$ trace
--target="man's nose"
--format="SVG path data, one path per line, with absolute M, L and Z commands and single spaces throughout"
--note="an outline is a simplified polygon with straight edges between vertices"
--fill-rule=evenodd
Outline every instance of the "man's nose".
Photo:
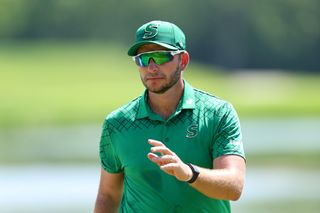
M 157 71 L 158 70 L 158 66 L 157 65 L 152 58 L 149 60 L 148 68 L 148 72 L 152 72 L 153 73 Z

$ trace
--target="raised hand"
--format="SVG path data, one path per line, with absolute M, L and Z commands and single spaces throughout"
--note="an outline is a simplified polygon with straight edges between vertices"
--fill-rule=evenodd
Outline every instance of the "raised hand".
M 149 138 L 148 143 L 152 146 L 151 148 L 151 152 L 148 153 L 147 157 L 153 162 L 159 166 L 161 170 L 162 170 L 168 174 L 174 176 L 179 180 L 182 181 L 186 181 L 190 180 L 192 176 L 192 172 L 189 166 L 183 162 L 182 161 L 178 156 L 161 142 L 156 140 L 150 139 Z M 159 153 L 159 155 L 158 155 L 154 153 Z

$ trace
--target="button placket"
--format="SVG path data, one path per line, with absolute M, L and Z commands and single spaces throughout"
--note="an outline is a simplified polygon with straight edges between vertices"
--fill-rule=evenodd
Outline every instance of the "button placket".
M 168 131 L 168 126 L 169 126 L 168 122 L 165 122 L 163 126 L 162 139 L 162 140 L 164 143 L 168 143 L 169 142 Z

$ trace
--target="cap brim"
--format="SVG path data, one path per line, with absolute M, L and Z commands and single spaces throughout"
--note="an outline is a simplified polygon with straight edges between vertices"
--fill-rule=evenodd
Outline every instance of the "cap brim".
M 141 41 L 143 42 L 138 42 L 133 45 L 128 51 L 128 55 L 131 56 L 135 56 L 137 51 L 142 45 L 149 44 L 156 44 L 160 46 L 164 47 L 170 50 L 178 50 L 178 48 L 168 44 L 160 42 L 154 41 Z

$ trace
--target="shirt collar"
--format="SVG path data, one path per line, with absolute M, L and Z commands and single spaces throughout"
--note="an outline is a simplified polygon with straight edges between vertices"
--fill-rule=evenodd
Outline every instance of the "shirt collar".
M 184 109 L 194 109 L 195 107 L 195 99 L 194 88 L 186 81 L 184 81 L 184 91 L 182 99 L 182 104 L 181 108 Z
M 143 94 L 143 95 L 140 96 L 139 104 L 137 113 L 136 118 L 137 119 L 141 119 L 147 117 L 148 117 L 149 113 L 149 109 L 147 101 L 147 90 L 145 90 Z
M 176 110 L 176 113 L 181 111 L 183 109 L 194 109 L 195 107 L 195 99 L 194 90 L 192 86 L 186 81 L 184 79 L 184 92 L 181 100 L 180 101 Z M 141 119 L 147 117 L 152 118 L 161 117 L 153 113 L 148 104 L 147 98 L 148 94 L 146 89 L 143 94 L 140 98 L 139 103 L 138 111 L 137 112 L 136 119 Z

